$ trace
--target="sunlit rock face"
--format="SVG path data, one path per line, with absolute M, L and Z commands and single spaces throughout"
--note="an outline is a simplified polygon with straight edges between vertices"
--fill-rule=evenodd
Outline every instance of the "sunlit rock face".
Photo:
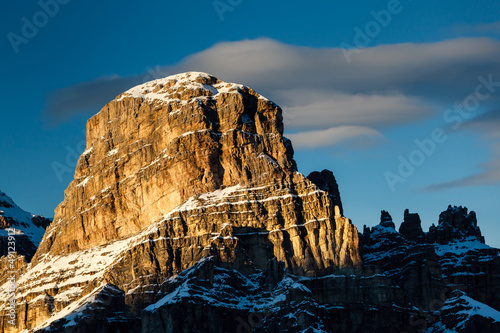
M 206 73 L 188 73 L 150 82 L 132 89 L 120 95 L 89 120 L 87 127 L 87 148 L 78 161 L 74 180 L 65 192 L 65 199 L 56 209 L 55 221 L 41 244 L 39 254 L 67 254 L 105 244 L 117 239 L 130 236 L 163 219 L 169 237 L 204 237 L 208 234 L 221 232 L 225 223 L 229 224 L 227 233 L 248 234 L 247 230 L 272 232 L 265 238 L 271 248 L 268 257 L 276 255 L 292 269 L 313 273 L 327 268 L 357 265 L 360 261 L 357 252 L 357 235 L 354 227 L 340 215 L 335 218 L 334 205 L 341 206 L 338 190 L 333 177 L 332 189 L 325 186 L 323 190 L 297 172 L 291 142 L 284 137 L 281 110 L 277 105 L 244 86 L 223 82 Z M 202 254 L 192 253 L 192 259 L 196 261 Z M 285 256 L 284 252 L 289 250 L 291 255 Z
M 305 276 L 321 276 L 341 268 L 355 269 L 361 266 L 356 228 L 343 215 L 338 188 L 332 173 L 324 172 L 309 179 L 297 172 L 291 142 L 283 136 L 282 110 L 278 106 L 246 86 L 224 82 L 209 74 L 190 72 L 152 81 L 125 91 L 87 122 L 87 148 L 79 158 L 74 179 L 65 191 L 65 200 L 56 208 L 54 221 L 47 230 L 32 262 L 19 280 L 18 304 L 25 309 L 19 312 L 17 329 L 42 328 L 68 315 L 67 311 L 91 298 L 108 297 L 121 299 L 122 310 L 132 315 L 139 315 L 144 306 L 151 303 L 164 280 L 187 269 L 204 257 L 211 257 L 225 267 L 249 274 L 268 268 L 271 260 L 278 260 L 287 272 Z

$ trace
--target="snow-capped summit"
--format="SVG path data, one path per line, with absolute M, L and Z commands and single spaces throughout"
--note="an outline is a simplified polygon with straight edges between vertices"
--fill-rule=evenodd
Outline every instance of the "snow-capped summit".
M 201 101 L 222 93 L 240 93 L 244 90 L 252 90 L 241 84 L 226 82 L 222 81 L 210 74 L 202 72 L 186 72 L 150 81 L 136 86 L 124 92 L 117 97 L 116 101 L 121 101 L 127 97 L 140 98 L 151 101 L 166 103 L 177 103 L 185 105 L 195 100 Z M 258 94 L 258 99 L 268 99 Z

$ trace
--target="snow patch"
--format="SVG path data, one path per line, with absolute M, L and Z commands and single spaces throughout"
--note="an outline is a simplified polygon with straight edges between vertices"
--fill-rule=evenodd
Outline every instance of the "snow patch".
M 85 187 L 89 180 L 93 178 L 93 176 L 87 176 L 86 178 L 82 180 L 79 184 L 76 185 L 76 187 Z
M 474 237 L 468 237 L 466 239 L 448 243 L 443 245 L 439 244 L 435 244 L 435 251 L 438 256 L 443 256 L 447 254 L 451 254 L 455 255 L 460 256 L 468 252 L 473 251 L 487 249 L 492 249 L 491 247 L 481 242 Z

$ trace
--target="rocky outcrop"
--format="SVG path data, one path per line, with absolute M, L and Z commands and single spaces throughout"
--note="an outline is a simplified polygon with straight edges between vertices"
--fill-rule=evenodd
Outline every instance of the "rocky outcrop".
M 359 257 L 356 252 L 357 234 L 348 221 L 335 222 L 335 204 L 340 202 L 338 192 L 327 192 L 296 172 L 292 146 L 283 135 L 281 108 L 244 86 L 223 82 L 212 76 L 201 73 L 188 73 L 150 82 L 134 88 L 120 95 L 89 120 L 87 127 L 87 147 L 78 162 L 74 180 L 65 192 L 65 200 L 57 207 L 54 222 L 40 246 L 39 255 L 33 262 L 38 263 L 39 256 L 67 254 L 102 245 L 119 238 L 131 236 L 161 220 L 166 220 L 172 229 L 167 231 L 170 236 L 207 238 L 207 234 L 220 232 L 225 222 L 230 221 L 240 234 L 244 227 L 253 232 L 276 230 L 268 239 L 279 258 L 284 260 L 284 251 L 293 251 L 298 257 L 285 260 L 291 268 L 306 271 L 320 271 L 328 266 L 359 265 Z M 334 239 L 321 238 L 329 228 L 353 235 L 343 253 L 336 253 L 342 249 L 343 234 Z M 190 261 L 181 264 L 179 269 L 185 269 L 204 256 L 199 252 Z M 313 236 L 306 230 L 319 227 L 321 235 Z M 327 184 L 335 185 L 330 174 L 324 173 Z M 200 194 L 218 191 L 215 195 L 200 198 Z M 196 245 L 203 248 L 210 244 L 204 242 Z M 174 213 L 174 208 L 189 202 Z M 228 203 L 228 198 L 242 198 Z M 299 262 L 307 262 L 306 267 L 300 267 Z M 277 229 L 284 229 L 289 236 Z
M 439 310 L 437 317 L 438 321 L 425 332 L 434 333 L 446 333 L 452 331 L 464 333 L 489 332 L 500 332 L 500 313 L 494 309 L 469 297 L 462 292 L 456 292 L 454 296 L 447 299 Z
M 450 205 L 447 210 L 442 212 L 439 217 L 438 226 L 433 225 L 431 226 L 427 235 L 427 242 L 434 243 L 445 244 L 454 240 L 463 240 L 472 237 L 483 243 L 484 243 L 484 239 L 478 226 L 475 212 L 471 211 L 469 214 L 467 207 L 459 207 Z
M 442 273 L 439 263 L 439 258 L 434 252 L 434 247 L 431 245 L 417 243 L 406 238 L 400 233 L 395 230 L 393 222 L 388 220 L 390 215 L 386 212 L 381 213 L 381 220 L 380 224 L 372 228 L 368 228 L 362 237 L 363 241 L 363 249 L 362 247 L 363 260 L 366 267 L 377 267 L 381 269 L 384 274 L 390 278 L 393 283 L 403 289 L 406 301 L 418 307 L 425 308 L 433 300 L 439 297 L 441 290 L 445 287 L 442 278 Z
M 150 305 L 144 308 L 139 317 L 126 319 L 126 300 L 120 290 L 109 284 L 90 294 L 79 302 L 78 310 L 67 316 L 53 318 L 50 327 L 42 328 L 42 332 L 56 331 L 73 332 L 186 332 L 281 332 L 285 331 L 354 332 L 391 330 L 392 320 L 402 323 L 401 327 L 411 332 L 417 332 L 407 320 L 412 314 L 412 308 L 405 308 L 401 289 L 390 286 L 390 279 L 372 270 L 355 275 L 350 272 L 339 272 L 319 278 L 312 278 L 287 274 L 277 261 L 271 261 L 269 267 L 257 274 L 244 275 L 235 270 L 221 267 L 221 262 L 214 258 L 205 258 L 180 274 L 163 282 Z
M 268 275 L 272 272 L 268 269 L 257 275 L 243 276 L 232 270 L 221 269 L 212 259 L 197 264 L 173 281 L 165 282 L 162 293 L 158 294 L 156 301 L 142 312 L 142 332 L 149 332 L 196 332 L 282 332 L 286 331 L 299 332 L 354 332 L 390 330 L 390 321 L 381 319 L 387 315 L 387 310 L 391 310 L 391 317 L 402 323 L 411 315 L 411 309 L 404 308 L 402 290 L 391 287 L 389 278 L 368 271 L 358 275 L 340 272 L 320 278 L 312 278 L 283 274 L 280 279 L 269 282 Z M 401 326 L 412 331 L 410 324 L 406 323 Z M 179 316 L 187 316 L 185 321 L 179 322 Z M 218 304 L 207 308 L 206 303 Z M 220 320 L 222 313 L 226 320 Z
M 23 210 L 8 196 L 4 193 L 0 191 L 0 282 L 2 297 L 1 296 L 2 316 L 0 320 L 0 327 L 2 332 L 6 330 L 5 326 L 15 327 L 12 321 L 15 316 L 16 311 L 15 302 L 15 292 L 17 288 L 17 282 L 19 278 L 26 270 L 27 265 L 35 253 L 45 231 L 45 228 L 50 224 L 50 220 L 38 215 L 34 215 Z
M 384 227 L 389 228 L 395 229 L 396 228 L 392 218 L 388 211 L 382 210 L 381 212 L 380 225 Z
M 401 224 L 399 229 L 399 233 L 405 238 L 411 241 L 415 241 L 417 242 L 422 241 L 425 237 L 424 233 L 421 226 L 421 221 L 419 215 L 416 213 L 412 213 L 410 214 L 408 208 L 404 212 L 404 220 Z
M 405 219 L 398 233 L 388 222 L 388 212 L 382 212 L 381 223 L 375 227 L 367 228 L 361 237 L 363 244 L 362 253 L 365 267 L 379 267 L 392 281 L 396 285 L 402 288 L 407 301 L 420 309 L 410 318 L 416 328 L 423 329 L 428 328 L 428 332 L 444 332 L 448 329 L 454 329 L 459 326 L 456 321 L 461 316 L 452 316 L 453 308 L 451 304 L 455 304 L 457 295 L 465 295 L 484 308 L 492 308 L 494 312 L 500 310 L 500 300 L 498 296 L 500 291 L 500 250 L 485 245 L 473 213 L 467 214 L 467 208 L 452 206 L 440 214 L 438 227 L 432 226 L 428 233 L 421 232 L 421 224 L 417 214 L 404 213 Z M 495 332 L 491 320 L 472 316 L 466 320 L 471 321 L 457 332 L 471 332 L 478 327 L 482 327 L 481 332 Z
M 188 269 L 204 258 L 212 257 L 223 267 L 252 275 L 267 268 L 270 261 L 277 260 L 288 273 L 304 276 L 322 276 L 343 268 L 355 269 L 361 266 L 357 230 L 343 214 L 338 188 L 332 174 L 324 171 L 312 181 L 297 172 L 291 142 L 283 136 L 282 110 L 276 105 L 246 86 L 224 82 L 206 73 L 186 73 L 150 82 L 127 91 L 108 104 L 87 122 L 87 148 L 78 161 L 74 179 L 65 191 L 65 200 L 56 208 L 54 221 L 49 227 L 32 261 L 20 278 L 17 293 L 19 308 L 16 328 L 4 326 L 4 332 L 49 327 L 58 318 L 90 297 L 94 300 L 107 285 L 118 290 L 113 299 L 121 299 L 123 317 L 136 318 L 147 305 L 152 303 L 165 280 Z
M 315 171 L 310 173 L 307 178 L 316 185 L 322 190 L 328 193 L 330 198 L 334 205 L 339 206 L 340 214 L 343 215 L 343 208 L 340 195 L 339 187 L 335 178 L 333 174 L 330 170 L 322 170 L 321 172 Z

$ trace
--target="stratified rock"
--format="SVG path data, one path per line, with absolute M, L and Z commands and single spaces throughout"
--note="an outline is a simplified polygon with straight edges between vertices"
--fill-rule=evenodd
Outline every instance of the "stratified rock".
M 404 212 L 404 220 L 400 226 L 399 231 L 403 237 L 409 240 L 418 242 L 423 240 L 425 236 L 421 226 L 421 221 L 419 215 L 416 213 L 409 213 L 408 208 Z
M 488 246 L 478 239 L 476 229 L 469 226 L 476 224 L 471 221 L 450 223 L 454 219 L 442 218 L 449 216 L 450 212 L 457 214 L 459 209 L 449 209 L 440 215 L 440 225 L 455 225 L 455 231 L 447 234 L 455 235 L 446 242 L 440 243 L 428 241 L 444 230 L 450 229 L 431 227 L 425 238 L 420 235 L 420 220 L 416 214 L 405 213 L 406 231 L 406 237 L 390 227 L 385 227 L 381 224 L 371 228 L 366 228 L 362 236 L 363 241 L 362 256 L 365 267 L 378 267 L 386 275 L 391 278 L 394 284 L 402 288 L 407 301 L 420 309 L 417 315 L 411 322 L 432 326 L 433 331 L 427 332 L 446 332 L 446 326 L 442 330 L 438 330 L 442 323 L 436 317 L 432 310 L 439 310 L 444 306 L 444 302 L 454 296 L 453 291 L 465 292 L 470 297 L 484 306 L 500 310 L 500 250 Z M 458 216 L 469 216 L 465 207 Z M 483 332 L 496 332 L 484 328 Z M 450 307 L 449 314 L 453 311 Z
M 213 257 L 223 266 L 249 275 L 267 268 L 274 260 L 289 273 L 305 276 L 322 276 L 343 268 L 361 267 L 357 231 L 348 218 L 342 216 L 340 197 L 333 175 L 325 171 L 320 174 L 321 187 L 297 172 L 291 142 L 283 136 L 282 111 L 277 105 L 245 86 L 224 82 L 206 73 L 186 73 L 149 82 L 131 89 L 109 103 L 87 123 L 87 148 L 78 161 L 74 179 L 65 191 L 65 200 L 56 208 L 54 221 L 48 229 L 27 271 L 20 277 L 17 295 L 19 315 L 15 329 L 32 329 L 44 325 L 91 295 L 96 295 L 108 284 L 122 291 L 125 315 L 136 318 L 151 303 L 164 280 L 184 271 L 206 257 Z
M 425 332 L 434 333 L 445 333 L 449 332 L 474 333 L 480 332 L 493 333 L 500 332 L 500 312 L 492 308 L 469 297 L 465 294 L 461 292 L 455 292 L 455 296 L 446 300 L 438 313 L 440 319 Z
M 320 278 L 311 278 L 286 275 L 274 284 L 266 284 L 266 276 L 270 273 L 267 269 L 259 274 L 244 276 L 235 271 L 222 268 L 212 259 L 200 262 L 184 272 L 174 280 L 166 281 L 154 302 L 142 312 L 142 332 L 233 332 L 268 332 L 276 333 L 289 331 L 296 332 L 349 332 L 390 331 L 394 322 L 402 323 L 401 328 L 413 332 L 407 318 L 411 317 L 412 309 L 405 308 L 401 289 L 390 286 L 390 279 L 372 271 L 357 275 L 340 272 Z M 179 317 L 186 318 L 180 322 Z
M 433 244 L 443 273 L 443 277 L 456 288 L 467 293 L 467 295 L 500 311 L 500 268 L 500 250 L 489 246 L 483 243 L 475 237 L 470 237 L 465 239 L 451 241 L 446 244 Z
M 395 225 L 389 212 L 382 210 L 381 212 L 381 216 L 379 225 L 383 228 L 385 228 L 394 229 L 394 233 L 396 231 L 395 229 Z M 360 243 L 361 247 L 370 246 L 372 245 L 371 237 L 372 229 L 364 224 L 363 228 L 363 232 L 360 236 Z M 374 228 L 375 232 L 379 231 Z
M 434 251 L 434 247 L 431 245 L 416 243 L 406 238 L 394 229 L 391 224 L 387 226 L 388 222 L 386 219 L 380 224 L 369 229 L 370 243 L 364 243 L 362 250 L 362 257 L 366 268 L 374 266 L 378 268 L 398 286 L 404 291 L 404 297 L 406 301 L 418 307 L 425 308 L 433 300 L 439 297 L 444 284 L 441 278 L 442 274 L 439 264 L 439 258 Z M 366 231 L 361 239 L 366 239 Z M 387 216 L 385 213 L 381 216 Z

